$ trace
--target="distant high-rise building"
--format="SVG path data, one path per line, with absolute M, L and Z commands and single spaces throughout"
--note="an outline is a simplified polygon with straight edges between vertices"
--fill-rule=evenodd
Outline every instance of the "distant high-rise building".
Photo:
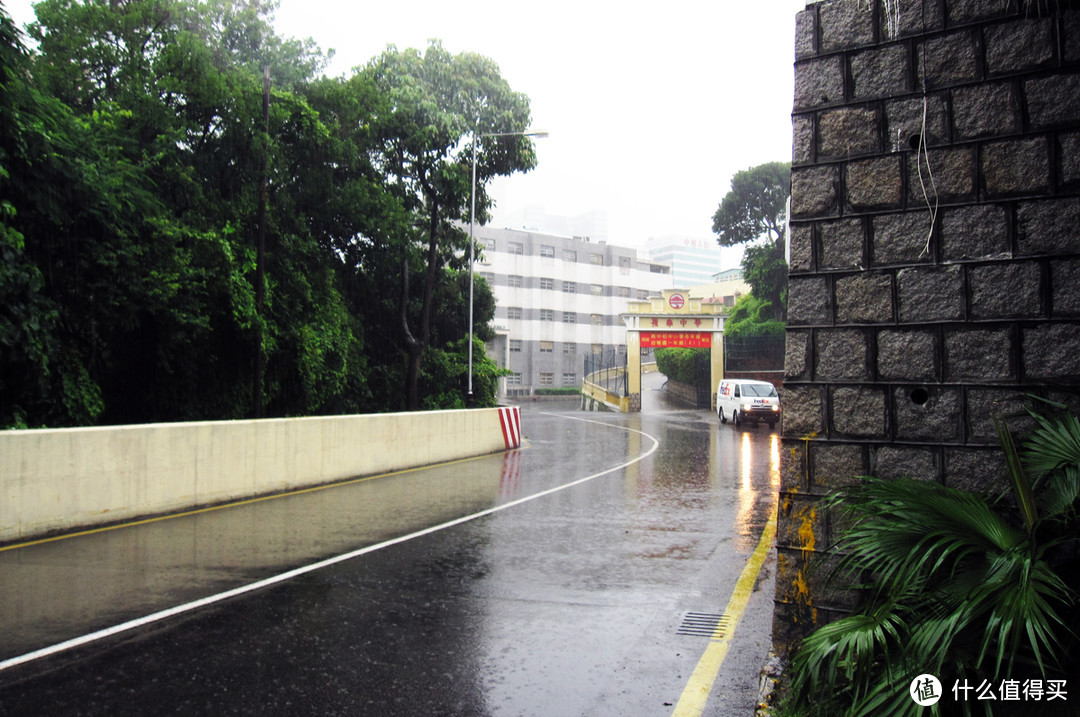
M 519 230 L 477 227 L 475 237 L 484 254 L 474 270 L 491 285 L 497 301 L 494 325 L 498 336 L 487 350 L 497 364 L 513 372 L 500 383 L 500 396 L 530 395 L 538 388 L 578 388 L 582 384 L 585 354 L 626 357 L 626 328 L 619 315 L 626 311 L 628 300 L 641 300 L 671 286 L 670 268 L 663 264 L 640 260 L 636 249 L 573 237 L 565 237 Z
M 646 245 L 650 260 L 670 266 L 674 288 L 683 288 L 711 283 L 713 275 L 722 270 L 723 255 L 715 240 L 684 237 L 664 237 L 649 239 Z

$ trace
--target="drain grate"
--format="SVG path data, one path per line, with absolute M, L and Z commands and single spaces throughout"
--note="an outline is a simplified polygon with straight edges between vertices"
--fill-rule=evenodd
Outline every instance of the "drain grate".
M 729 617 L 724 614 L 691 612 L 686 614 L 676 634 L 706 637 L 717 639 L 724 637 L 729 625 Z

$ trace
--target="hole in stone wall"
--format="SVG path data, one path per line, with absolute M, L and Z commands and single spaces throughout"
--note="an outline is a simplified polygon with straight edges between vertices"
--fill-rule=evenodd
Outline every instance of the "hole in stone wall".
M 929 398 L 929 392 L 924 387 L 919 387 L 912 390 L 909 396 L 911 401 L 915 404 L 921 406 L 927 402 Z
M 915 150 L 919 150 L 921 146 L 922 141 L 920 133 L 914 133 L 908 138 L 908 143 L 911 149 Z

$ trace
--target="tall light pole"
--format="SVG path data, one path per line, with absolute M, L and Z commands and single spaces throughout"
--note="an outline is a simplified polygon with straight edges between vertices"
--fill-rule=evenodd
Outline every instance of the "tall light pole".
M 474 130 L 472 134 L 472 167 L 470 199 L 470 233 L 469 256 L 469 333 L 468 356 L 468 384 L 466 400 L 466 407 L 472 407 L 474 403 L 473 388 L 473 348 L 474 326 L 474 306 L 475 216 L 477 161 L 477 147 L 479 140 L 485 137 L 519 136 L 543 138 L 548 136 L 548 132 L 541 130 L 529 130 L 518 132 L 486 133 L 478 133 Z

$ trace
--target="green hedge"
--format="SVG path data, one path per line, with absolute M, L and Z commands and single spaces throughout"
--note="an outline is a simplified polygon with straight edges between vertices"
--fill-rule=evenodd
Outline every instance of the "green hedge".
M 535 389 L 534 394 L 544 396 L 575 395 L 581 393 L 579 388 L 568 387 L 570 388 L 539 388 Z
M 709 356 L 710 349 L 669 348 L 655 349 L 657 366 L 658 370 L 670 379 L 683 383 L 692 384 L 696 382 L 696 365 L 697 357 L 701 355 Z

